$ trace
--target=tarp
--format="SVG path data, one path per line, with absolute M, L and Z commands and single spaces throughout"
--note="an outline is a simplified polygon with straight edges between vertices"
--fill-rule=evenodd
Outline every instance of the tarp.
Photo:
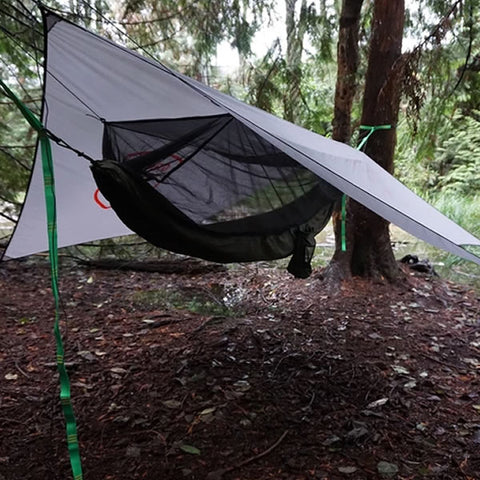
M 104 123 L 156 119 L 190 118 L 229 114 L 293 159 L 347 195 L 411 234 L 437 247 L 480 264 L 480 259 L 462 248 L 467 245 L 480 246 L 480 240 L 447 218 L 407 188 L 360 151 L 316 134 L 235 99 L 71 23 L 47 11 L 45 18 L 47 32 L 44 95 L 42 121 L 46 128 L 70 147 L 94 159 L 102 159 L 102 139 Z M 89 162 L 68 148 L 53 143 L 53 152 L 57 201 L 58 243 L 60 247 L 132 233 L 118 218 L 99 193 L 89 168 Z M 3 258 L 16 258 L 47 250 L 46 217 L 40 156 L 37 152 L 32 175 L 25 202 L 16 228 Z

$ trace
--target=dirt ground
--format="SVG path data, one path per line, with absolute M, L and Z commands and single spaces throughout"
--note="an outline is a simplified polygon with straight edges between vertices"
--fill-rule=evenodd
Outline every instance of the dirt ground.
M 163 274 L 132 271 L 100 270 L 63 262 L 61 269 L 62 322 L 85 479 L 211 480 L 416 479 L 480 479 L 480 299 L 472 291 L 434 277 L 411 273 L 400 287 L 355 280 L 332 294 L 326 294 L 319 279 L 296 280 L 281 270 L 260 265 L 240 266 L 226 270 L 186 269 L 186 273 Z M 59 406 L 53 330 L 53 305 L 47 261 L 6 262 L 0 269 L 0 480 L 71 479 L 62 415 Z

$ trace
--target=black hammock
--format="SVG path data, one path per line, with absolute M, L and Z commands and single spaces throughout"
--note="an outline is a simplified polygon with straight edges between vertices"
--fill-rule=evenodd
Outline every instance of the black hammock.
M 93 163 L 91 168 L 98 187 L 123 222 L 132 230 L 154 245 L 175 252 L 222 263 L 280 259 L 292 255 L 288 270 L 297 277 L 306 278 L 311 272 L 310 262 L 315 246 L 314 236 L 324 228 L 330 218 L 334 202 L 341 196 L 340 192 L 302 166 L 230 115 L 204 117 L 105 123 L 103 149 L 104 160 Z

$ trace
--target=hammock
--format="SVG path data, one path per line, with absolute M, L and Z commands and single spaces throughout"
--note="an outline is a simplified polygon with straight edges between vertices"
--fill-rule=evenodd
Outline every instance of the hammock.
M 306 278 L 311 272 L 310 262 L 315 248 L 315 235 L 323 229 L 329 220 L 335 201 L 340 198 L 340 192 L 299 164 L 230 115 L 226 114 L 204 117 L 124 122 L 104 122 L 103 155 L 106 160 L 93 163 L 91 168 L 98 187 L 122 221 L 131 229 L 154 245 L 179 253 L 223 263 L 279 259 L 293 255 L 288 267 L 289 272 L 300 278 Z

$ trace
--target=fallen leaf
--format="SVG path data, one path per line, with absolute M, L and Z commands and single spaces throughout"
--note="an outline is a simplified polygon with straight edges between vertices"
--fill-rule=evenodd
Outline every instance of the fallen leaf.
M 342 473 L 349 474 L 354 473 L 357 471 L 357 467 L 351 466 L 347 466 L 345 467 L 338 467 L 338 471 Z
M 367 405 L 367 408 L 374 408 L 385 405 L 388 401 L 388 398 L 381 398 Z
M 237 391 L 243 392 L 247 391 L 251 389 L 251 386 L 248 381 L 244 380 L 237 380 L 233 385 Z
M 92 361 L 96 360 L 96 357 L 89 351 L 81 351 L 77 352 L 77 355 L 87 360 Z
M 195 455 L 200 455 L 201 453 L 201 451 L 197 448 L 193 446 L 184 444 L 185 445 L 180 446 L 180 448 L 183 452 Z
M 168 408 L 175 409 L 181 407 L 182 403 L 180 401 L 174 400 L 167 400 L 162 402 L 164 406 L 165 406 Z
M 113 373 L 119 374 L 123 374 L 127 373 L 127 370 L 123 368 L 119 367 L 114 367 L 109 370 Z
M 341 438 L 335 435 L 333 435 L 325 440 L 322 444 L 324 446 L 330 446 L 341 441 Z
M 384 478 L 392 478 L 397 475 L 397 474 L 399 470 L 398 466 L 395 464 L 383 461 L 380 461 L 377 465 L 377 470 L 380 475 Z
M 397 365 L 392 365 L 392 369 L 397 373 L 399 374 L 403 374 L 408 375 L 410 372 L 404 367 Z
M 217 407 L 210 407 L 212 408 L 207 408 L 203 410 L 198 414 L 200 415 L 207 415 L 212 413 L 215 412 L 216 408 Z
M 347 433 L 345 437 L 347 441 L 355 441 L 360 439 L 363 438 L 369 434 L 369 431 L 364 427 L 356 427 L 358 428 L 354 428 Z

